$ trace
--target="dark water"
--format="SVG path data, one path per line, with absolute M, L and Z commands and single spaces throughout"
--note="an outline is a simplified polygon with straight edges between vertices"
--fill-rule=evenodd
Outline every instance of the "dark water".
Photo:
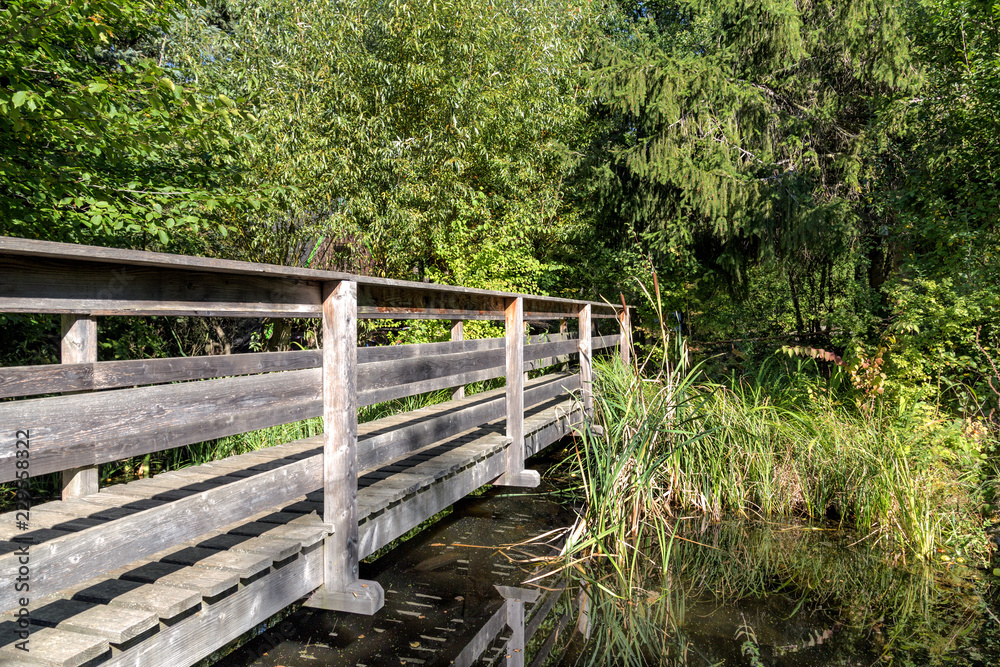
M 572 577 L 553 576 L 541 580 L 543 598 L 524 604 L 524 626 L 531 637 L 521 655 L 512 654 L 508 643 L 514 631 L 506 622 L 511 588 L 538 590 L 526 581 L 551 568 L 542 561 L 557 550 L 548 543 L 575 520 L 572 504 L 553 492 L 566 481 L 534 492 L 499 488 L 457 504 L 452 514 L 362 569 L 361 577 L 378 580 L 386 591 L 386 606 L 372 618 L 300 608 L 219 662 L 217 666 L 416 665 L 568 665 L 572 664 L 699 665 L 1000 665 L 1000 613 L 993 576 L 972 570 L 929 569 L 900 563 L 855 537 L 827 527 L 793 523 L 707 522 L 694 518 L 679 518 L 666 575 L 658 564 L 635 578 L 648 584 L 628 590 L 601 590 L 612 582 L 589 570 Z M 533 545 L 510 547 L 540 537 Z

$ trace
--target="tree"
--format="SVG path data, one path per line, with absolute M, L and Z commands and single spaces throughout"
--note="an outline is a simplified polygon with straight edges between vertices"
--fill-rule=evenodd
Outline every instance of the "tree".
M 178 240 L 203 250 L 203 232 L 227 232 L 216 212 L 237 201 L 230 159 L 238 137 L 231 129 L 232 119 L 241 114 L 225 95 L 210 95 L 178 77 L 156 53 L 178 4 L 145 0 L 9 0 L 0 9 L 0 182 L 0 234 L 56 240 L 142 247 Z
M 843 300 L 858 297 L 857 273 L 865 266 L 867 250 L 877 243 L 878 223 L 863 215 L 861 202 L 868 187 L 861 153 L 879 110 L 916 80 L 896 3 L 821 0 L 673 2 L 622 2 L 626 25 L 609 33 L 595 52 L 594 85 L 609 121 L 605 141 L 596 148 L 609 157 L 596 165 L 598 215 L 620 215 L 620 225 L 633 230 L 677 282 L 700 283 L 708 295 L 722 283 L 735 294 L 747 294 L 749 270 L 769 261 L 782 268 L 800 332 L 824 330 Z
M 570 221 L 561 192 L 566 153 L 587 113 L 578 70 L 590 12 L 587 2 L 510 3 L 487 0 L 410 3 L 399 0 L 340 0 L 320 4 L 281 0 L 232 2 L 234 58 L 219 65 L 219 76 L 253 102 L 259 146 L 243 158 L 249 179 L 290 188 L 268 213 L 256 216 L 241 234 L 248 256 L 293 264 L 318 259 L 381 275 L 424 278 L 494 288 L 544 289 L 558 270 L 546 258 Z

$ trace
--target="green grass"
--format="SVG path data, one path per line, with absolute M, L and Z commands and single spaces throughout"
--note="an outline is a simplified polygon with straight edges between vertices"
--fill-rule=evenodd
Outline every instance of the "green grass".
M 603 427 L 602 436 L 587 428 L 578 434 L 574 472 L 579 476 L 587 511 L 565 549 L 571 559 L 601 560 L 613 568 L 621 580 L 632 582 L 649 561 L 664 567 L 674 544 L 668 518 L 676 512 L 698 512 L 715 521 L 727 516 L 758 518 L 789 516 L 836 520 L 840 526 L 855 531 L 859 540 L 878 544 L 902 559 L 939 560 L 943 558 L 983 562 L 990 552 L 983 530 L 984 488 L 997 475 L 979 454 L 982 444 L 956 434 L 949 424 L 916 428 L 919 419 L 904 410 L 867 416 L 842 404 L 815 382 L 807 392 L 799 378 L 768 374 L 710 382 L 698 368 L 671 367 L 648 379 L 616 360 L 595 360 L 595 421 Z

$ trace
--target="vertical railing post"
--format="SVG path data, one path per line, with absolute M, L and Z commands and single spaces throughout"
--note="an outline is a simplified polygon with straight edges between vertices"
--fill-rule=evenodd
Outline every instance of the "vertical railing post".
M 507 625 L 511 632 L 511 636 L 507 644 L 506 667 L 524 667 L 525 633 L 524 621 L 525 611 L 525 602 L 517 599 L 506 599 L 505 603 L 507 611 Z
M 524 344 L 526 345 L 530 338 L 530 325 L 526 322 L 524 322 L 523 331 Z M 523 373 L 523 382 L 526 386 L 529 380 L 529 373 L 526 368 Z M 523 348 L 522 350 L 522 358 L 523 356 Z
M 324 433 L 324 522 L 333 533 L 324 541 L 324 585 L 307 601 L 305 605 L 332 610 L 373 615 L 384 604 L 384 593 L 380 585 L 373 581 L 361 581 L 358 577 L 359 552 L 358 537 L 357 478 L 357 283 L 347 280 L 323 285 L 322 323 L 323 337 L 322 375 Z
M 461 320 L 452 320 L 451 325 L 451 341 L 455 342 L 464 340 L 464 322 Z M 454 388 L 452 398 L 454 400 L 465 398 L 465 385 Z
M 591 327 L 592 315 L 592 305 L 586 304 L 579 312 L 579 339 L 578 343 L 581 391 L 582 402 L 585 414 L 590 417 L 593 413 L 593 384 L 592 361 L 592 331 Z
M 97 362 L 97 323 L 94 317 L 71 315 L 63 315 L 61 325 L 62 334 L 61 345 L 61 361 L 63 364 Z M 99 487 L 98 466 L 92 465 L 61 471 L 61 490 L 63 500 L 97 493 Z
M 562 337 L 561 340 L 568 340 L 569 328 L 567 320 L 560 320 L 559 332 Z M 568 371 L 569 367 L 570 355 L 561 355 L 556 358 L 557 362 L 561 362 L 560 371 Z
M 526 643 L 525 630 L 525 603 L 536 604 L 540 596 L 540 590 L 536 588 L 528 589 L 516 587 L 494 585 L 497 590 L 505 600 L 507 618 L 506 623 L 511 632 L 511 636 L 507 643 L 506 662 L 506 667 L 523 667 L 525 663 L 524 658 L 524 651 Z
M 507 300 L 505 311 L 506 355 L 506 435 L 509 441 L 506 451 L 506 471 L 494 484 L 513 486 L 537 486 L 540 482 L 538 471 L 524 470 L 525 449 L 524 430 L 524 328 L 523 297 L 514 297 Z
M 630 313 L 628 307 L 624 307 L 618 314 L 618 319 L 620 327 L 620 332 L 619 349 L 621 359 L 624 365 L 629 366 L 631 359 L 631 336 Z

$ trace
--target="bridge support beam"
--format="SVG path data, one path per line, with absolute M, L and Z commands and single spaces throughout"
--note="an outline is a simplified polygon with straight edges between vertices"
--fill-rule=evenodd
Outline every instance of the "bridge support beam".
M 377 582 L 359 580 L 358 574 L 357 443 L 357 283 L 350 280 L 324 284 L 322 317 L 323 339 L 323 362 L 322 369 L 324 436 L 324 522 L 333 533 L 324 542 L 324 584 L 304 605 L 323 609 L 372 615 L 384 605 L 384 591 Z
M 506 472 L 493 483 L 498 485 L 531 487 L 537 487 L 540 483 L 539 472 L 524 469 L 525 452 L 524 433 L 524 302 L 523 297 L 507 298 L 505 310 L 506 348 L 506 434 L 510 442 L 506 450 Z

